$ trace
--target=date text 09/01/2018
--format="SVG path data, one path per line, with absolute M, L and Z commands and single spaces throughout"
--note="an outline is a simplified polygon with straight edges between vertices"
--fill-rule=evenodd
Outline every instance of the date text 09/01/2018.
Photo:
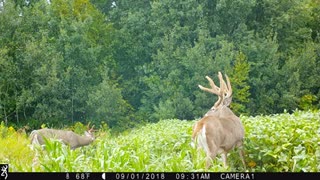
M 244 173 L 212 173 L 214 174 L 208 173 L 116 173 L 114 178 L 117 180 L 164 180 L 168 179 L 185 180 L 199 180 L 220 179 L 243 179 L 241 180 L 248 179 L 254 179 L 254 174 Z

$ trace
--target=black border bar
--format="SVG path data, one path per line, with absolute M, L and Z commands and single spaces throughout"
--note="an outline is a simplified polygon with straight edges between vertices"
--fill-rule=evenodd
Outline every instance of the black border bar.
M 59 180 L 228 180 L 232 179 L 237 180 L 265 179 L 280 178 L 292 178 L 298 178 L 307 180 L 320 179 L 320 172 L 308 173 L 296 173 L 286 172 L 282 173 L 278 172 L 274 173 L 246 172 L 186 172 L 111 172 L 113 173 L 107 172 L 8 172 L 8 176 L 6 180 L 39 179 L 46 179 L 44 178 Z M 0 177 L 0 180 L 4 180 L 4 177 Z

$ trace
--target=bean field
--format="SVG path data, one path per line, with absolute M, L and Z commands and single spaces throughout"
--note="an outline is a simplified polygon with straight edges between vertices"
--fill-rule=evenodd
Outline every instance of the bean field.
M 96 134 L 96 139 L 92 144 L 73 150 L 57 141 L 48 141 L 44 149 L 37 147 L 31 147 L 28 133 L 20 133 L 12 127 L 6 127 L 2 121 L 0 128 L 0 163 L 8 163 L 12 172 L 135 172 L 196 172 L 205 171 L 205 155 L 203 151 L 198 151 L 190 146 L 191 140 L 192 126 L 196 120 L 165 119 L 156 123 L 152 123 L 115 135 L 101 125 Z M 320 172 L 320 111 L 296 111 L 292 114 L 286 113 L 264 116 L 258 116 L 252 117 L 240 116 L 245 129 L 245 146 L 247 170 L 243 167 L 237 151 L 233 150 L 228 157 L 229 167 L 224 168 L 220 156 L 213 160 L 213 166 L 207 171 L 222 172 L 236 171 L 257 172 Z

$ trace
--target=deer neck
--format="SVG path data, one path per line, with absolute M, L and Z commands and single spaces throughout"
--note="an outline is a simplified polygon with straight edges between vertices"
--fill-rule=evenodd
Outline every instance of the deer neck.
M 206 116 L 215 116 L 219 117 L 226 116 L 234 114 L 233 113 L 228 106 L 224 105 L 221 104 L 220 106 L 216 107 L 215 106 L 210 109 L 205 115 Z

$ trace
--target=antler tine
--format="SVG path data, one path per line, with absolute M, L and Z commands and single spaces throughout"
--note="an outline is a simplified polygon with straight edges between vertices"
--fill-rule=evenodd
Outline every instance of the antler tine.
M 221 72 L 218 72 L 218 74 L 220 85 L 221 94 L 224 95 L 224 92 L 228 91 L 226 90 L 227 86 L 224 80 Z
M 90 126 L 91 122 L 89 122 L 87 126 L 87 131 L 89 132 L 93 132 L 95 130 L 93 129 L 95 125 L 91 126 L 91 129 Z
M 90 129 L 90 123 L 91 125 L 90 121 L 87 126 L 87 131 L 89 132 L 93 131 L 93 129 L 95 125 L 92 125 Z
M 232 94 L 232 89 L 231 84 L 229 78 L 225 73 L 225 76 L 227 81 L 227 85 L 223 78 L 221 73 L 219 71 L 219 75 L 220 85 L 221 87 L 220 88 L 223 93 L 224 98 L 229 98 Z
M 206 78 L 209 82 L 211 87 L 211 89 L 204 87 L 200 85 L 197 86 L 200 88 L 200 89 L 208 92 L 211 93 L 218 95 L 220 95 L 220 88 L 216 86 L 212 79 L 208 76 L 206 76 Z
M 222 103 L 227 106 L 229 106 L 231 104 L 232 98 L 232 89 L 230 81 L 228 76 L 225 74 L 226 79 L 227 83 L 227 85 L 223 79 L 223 78 L 221 74 L 219 74 L 220 84 L 222 91 L 223 96 L 221 97 L 223 98 Z
M 93 132 L 94 130 L 94 126 L 95 126 L 94 124 L 91 128 L 90 130 L 89 128 L 89 132 Z
M 216 94 L 218 96 L 218 100 L 216 101 L 214 105 L 211 109 L 216 109 L 221 103 L 223 99 L 225 86 L 226 86 L 224 82 L 222 76 L 220 71 L 218 75 L 219 76 L 220 84 L 220 86 L 223 86 L 219 88 L 219 87 L 215 85 L 214 81 L 208 76 L 206 76 L 207 81 L 208 80 L 211 87 L 211 89 L 204 87 L 200 85 L 198 85 L 200 89 L 211 93 L 214 94 Z
M 227 89 L 228 93 L 227 91 L 227 96 L 226 97 L 228 98 L 232 96 L 232 89 L 230 81 L 228 76 L 225 74 L 225 75 L 227 82 Z

